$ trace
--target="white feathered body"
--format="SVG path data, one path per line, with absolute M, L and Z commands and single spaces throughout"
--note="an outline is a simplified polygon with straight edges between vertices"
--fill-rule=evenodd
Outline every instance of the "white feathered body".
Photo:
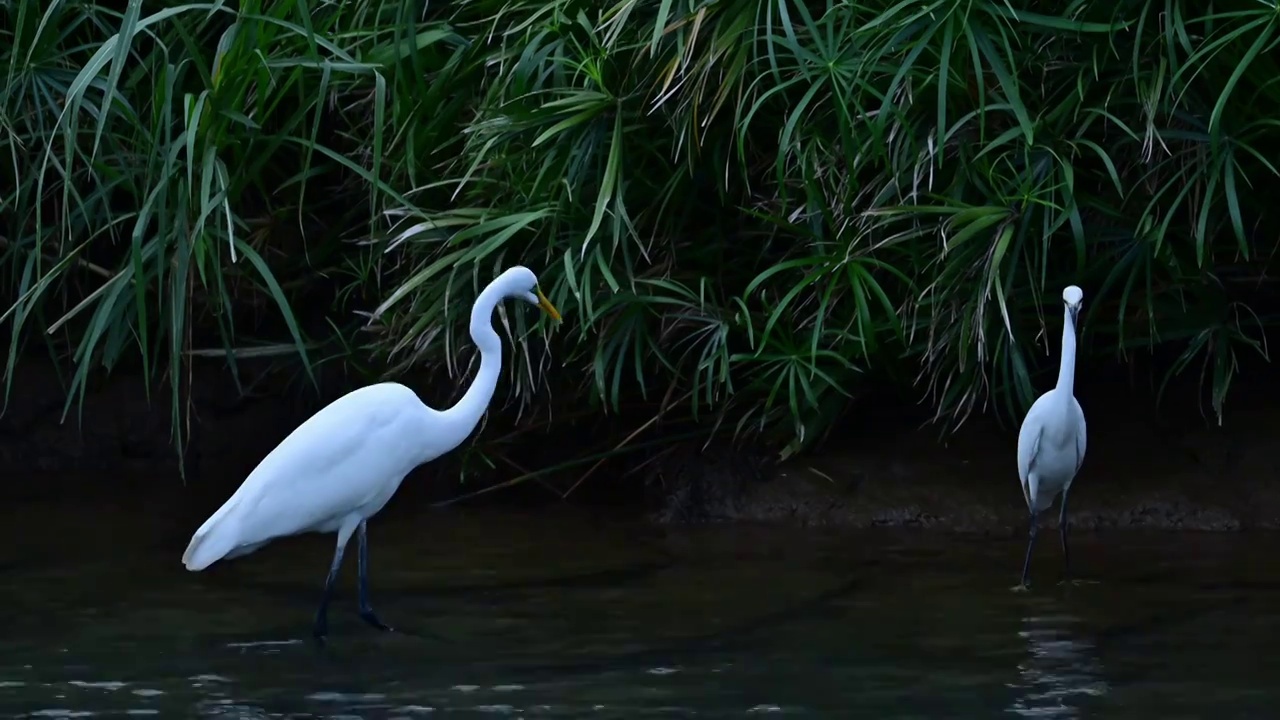
M 1073 395 L 1064 406 L 1056 388 L 1040 396 L 1028 411 L 1019 432 L 1017 454 L 1018 469 L 1025 498 L 1032 515 L 1037 514 L 1050 508 L 1059 494 L 1068 490 L 1084 459 L 1087 443 L 1085 418 L 1082 408 Z
M 310 532 L 351 532 L 359 521 L 371 517 L 384 507 L 411 469 L 452 449 L 463 441 L 473 428 L 447 424 L 438 412 L 424 405 L 411 389 L 396 383 L 381 383 L 354 390 L 325 407 L 297 428 L 260 462 L 230 499 L 197 530 L 182 558 L 187 570 L 200 571 L 220 559 L 247 555 L 275 538 Z

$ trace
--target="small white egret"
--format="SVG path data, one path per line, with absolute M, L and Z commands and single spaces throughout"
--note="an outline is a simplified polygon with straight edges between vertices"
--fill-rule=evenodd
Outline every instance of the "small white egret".
M 358 590 L 359 616 L 376 629 L 391 630 L 374 615 L 368 596 L 367 520 L 382 509 L 411 470 L 454 449 L 470 435 L 484 414 L 495 390 L 502 366 L 502 342 L 492 326 L 492 314 L 501 299 L 515 298 L 537 305 L 558 322 L 561 316 L 539 288 L 534 272 L 518 265 L 503 272 L 482 291 L 474 303 L 470 319 L 470 334 L 482 357 L 478 373 L 463 397 L 453 407 L 440 412 L 422 403 L 412 390 L 398 383 L 380 383 L 355 390 L 330 403 L 297 428 L 261 461 L 238 489 L 194 534 L 181 560 L 189 571 L 201 571 L 220 559 L 230 559 L 251 553 L 274 539 L 309 532 L 337 532 L 337 544 L 312 630 L 318 639 L 327 634 L 327 609 L 348 541 L 358 531 Z
M 1064 320 L 1059 376 L 1056 387 L 1041 395 L 1030 408 L 1020 429 L 1017 450 L 1017 464 L 1023 492 L 1030 514 L 1029 539 L 1020 583 L 1014 590 L 1027 590 L 1029 565 L 1037 532 L 1038 515 L 1051 508 L 1057 494 L 1062 495 L 1059 517 L 1059 528 L 1064 560 L 1064 580 L 1069 579 L 1070 571 L 1067 520 L 1067 501 L 1069 490 L 1085 456 L 1086 446 L 1086 421 L 1081 407 L 1073 394 L 1076 346 L 1075 324 L 1083 301 L 1083 292 L 1079 287 L 1069 286 L 1063 290 Z

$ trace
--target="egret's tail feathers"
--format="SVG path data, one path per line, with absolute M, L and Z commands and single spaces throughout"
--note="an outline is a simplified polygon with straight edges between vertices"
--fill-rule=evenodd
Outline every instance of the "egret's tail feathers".
M 183 555 L 182 562 L 189 571 L 201 571 L 221 559 L 228 557 L 241 543 L 239 524 L 230 511 L 234 504 L 234 497 L 216 512 L 196 531 Z
M 242 503 L 242 493 L 239 489 L 216 511 L 202 524 L 192 537 L 182 557 L 183 565 L 190 571 L 201 571 L 224 557 L 241 544 L 241 520 L 238 516 L 238 511 Z
M 236 543 L 233 538 L 228 538 L 225 533 L 209 532 L 202 528 L 193 536 L 181 560 L 188 571 L 200 571 L 226 556 L 235 547 Z
M 244 543 L 235 537 L 213 533 L 203 535 L 198 532 L 193 538 L 183 556 L 183 563 L 189 571 L 200 571 L 217 561 L 234 559 L 251 553 L 266 545 L 267 541 Z

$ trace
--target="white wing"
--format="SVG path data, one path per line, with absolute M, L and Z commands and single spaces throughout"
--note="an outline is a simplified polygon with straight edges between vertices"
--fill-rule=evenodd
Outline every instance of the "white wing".
M 262 543 L 273 538 L 322 529 L 354 511 L 390 497 L 406 473 L 420 463 L 431 412 L 406 388 L 388 383 L 366 387 L 339 398 L 303 423 L 262 460 L 232 497 L 195 533 L 183 559 L 190 569 L 201 569 L 238 547 Z
M 1077 400 L 1073 396 L 1073 401 L 1076 418 L 1076 448 L 1077 454 L 1075 470 L 1078 473 L 1082 465 L 1085 455 L 1087 442 L 1086 423 L 1083 411 Z
M 1028 508 L 1032 506 L 1028 480 L 1032 465 L 1035 459 L 1040 443 L 1044 424 L 1043 415 L 1050 402 L 1054 391 L 1050 390 L 1042 395 L 1034 402 L 1023 421 L 1018 435 L 1017 458 L 1018 470 L 1022 488 Z

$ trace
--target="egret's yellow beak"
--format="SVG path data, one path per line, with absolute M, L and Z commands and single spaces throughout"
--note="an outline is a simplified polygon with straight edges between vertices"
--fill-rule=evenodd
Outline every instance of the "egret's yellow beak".
M 540 307 L 554 320 L 558 322 L 562 320 L 560 313 L 543 293 L 540 289 L 535 289 L 535 293 L 538 299 Z

